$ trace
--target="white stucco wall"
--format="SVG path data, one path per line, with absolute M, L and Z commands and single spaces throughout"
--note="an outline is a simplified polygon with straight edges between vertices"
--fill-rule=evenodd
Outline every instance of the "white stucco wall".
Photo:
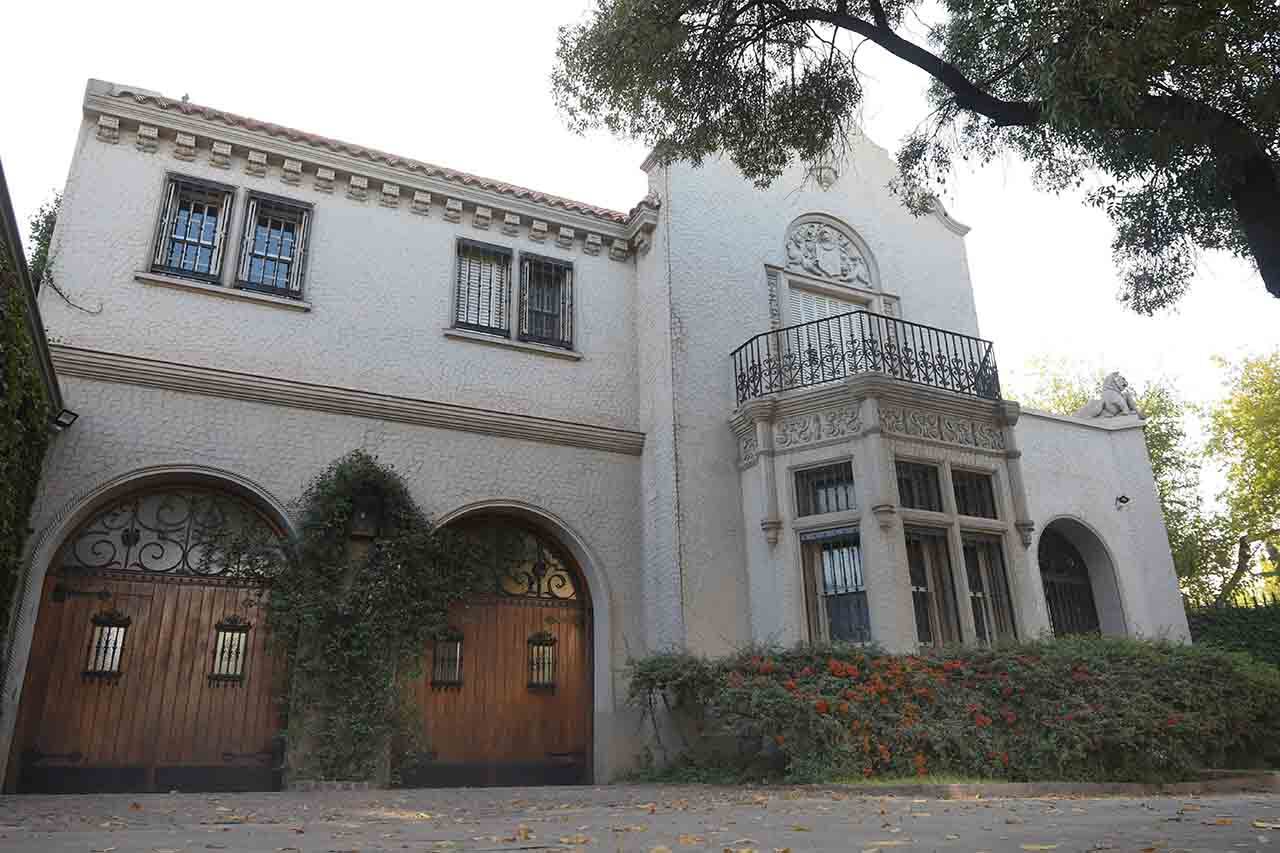
M 859 137 L 843 175 L 830 191 L 804 185 L 804 170 L 792 167 L 765 191 L 751 185 L 727 160 L 710 158 L 700 168 L 681 163 L 650 170 L 650 186 L 663 200 L 659 229 L 667 241 L 664 266 L 640 271 L 639 290 L 647 293 L 649 277 L 670 276 L 678 475 L 680 544 L 684 555 L 686 620 L 689 644 L 698 651 L 719 652 L 754 639 L 794 637 L 795 625 L 779 631 L 778 611 L 757 619 L 749 610 L 759 598 L 748 593 L 746 548 L 757 548 L 758 521 L 745 523 L 735 441 L 725 424 L 736 406 L 730 353 L 752 336 L 769 329 L 770 313 L 765 264 L 785 266 L 784 242 L 788 225 L 800 215 L 820 212 L 850 225 L 868 246 L 884 290 L 899 296 L 903 319 L 976 335 L 977 321 L 962 238 L 933 216 L 913 218 L 885 188 L 895 168 L 886 151 Z M 783 609 L 793 612 L 791 593 L 784 590 Z M 780 295 L 785 319 L 785 281 Z
M 1036 524 L 1036 541 L 1030 550 L 1033 566 L 1040 533 L 1056 519 L 1071 519 L 1084 525 L 1102 542 L 1114 566 L 1122 613 L 1117 613 L 1099 578 L 1093 578 L 1095 597 L 1104 630 L 1115 634 L 1120 623 L 1127 634 L 1184 640 L 1190 637 L 1140 423 L 1136 418 L 1102 420 L 1092 423 L 1030 411 L 1025 412 L 1015 428 L 1022 450 L 1030 513 Z M 1130 502 L 1117 506 L 1117 497 L 1127 496 Z
M 380 182 L 371 182 L 366 201 L 348 199 L 341 178 L 330 194 L 317 191 L 310 173 L 295 187 L 282 182 L 278 166 L 260 178 L 247 173 L 240 155 L 225 169 L 212 167 L 205 139 L 191 163 L 174 158 L 171 134 L 153 154 L 136 149 L 132 133 L 123 131 L 116 145 L 98 140 L 91 119 L 82 123 L 53 246 L 53 274 L 61 289 L 81 305 L 102 311 L 92 314 L 74 309 L 47 287 L 41 294 L 41 309 L 51 340 L 71 345 L 319 383 L 634 429 L 637 425 L 634 263 L 585 253 L 581 233 L 570 249 L 557 245 L 554 234 L 541 243 L 529 239 L 528 216 L 514 237 L 501 232 L 501 212 L 487 230 L 474 229 L 469 208 L 458 223 L 445 222 L 443 199 L 437 196 L 427 217 L 412 213 L 407 198 L 395 210 L 380 206 Z M 237 190 L 224 265 L 224 281 L 234 274 L 247 190 L 301 200 L 313 205 L 304 296 L 313 309 L 306 313 L 144 284 L 134 274 L 151 268 L 154 234 L 167 172 L 233 185 Z M 518 252 L 530 252 L 574 263 L 575 346 L 583 360 L 571 361 L 444 337 L 442 331 L 452 324 L 456 240 L 462 237 L 498 245 Z
M 280 505 L 288 505 L 316 473 L 352 448 L 363 448 L 402 473 L 419 504 L 433 517 L 446 517 L 473 505 L 498 501 L 534 507 L 562 527 L 558 535 L 581 559 L 591 590 L 595 624 L 596 779 L 606 780 L 635 755 L 629 735 L 630 717 L 619 705 L 626 659 L 645 647 L 637 567 L 642 559 L 639 524 L 640 459 L 628 455 L 566 447 L 105 382 L 63 378 L 67 406 L 82 414 L 75 428 L 59 436 L 50 452 L 32 518 L 32 550 L 41 574 L 40 554 L 59 545 L 60 520 L 83 507 L 84 497 L 108 483 L 142 469 L 170 465 L 218 469 L 260 485 Z M 13 666 L 0 717 L 11 725 L 31 637 L 42 574 L 32 576 L 17 622 Z M 9 731 L 6 726 L 0 755 L 7 755 Z M 615 712 L 623 714 L 626 726 L 614 719 Z

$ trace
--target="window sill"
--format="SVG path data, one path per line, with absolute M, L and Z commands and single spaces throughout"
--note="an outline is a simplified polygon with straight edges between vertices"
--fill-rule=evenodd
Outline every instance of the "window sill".
M 798 533 L 809 532 L 826 528 L 839 527 L 858 526 L 860 521 L 860 510 L 850 510 L 796 517 L 792 524 L 792 528 Z
M 254 291 L 238 289 L 201 281 L 185 279 L 151 272 L 138 272 L 134 275 L 136 280 L 145 284 L 204 293 L 220 297 L 258 303 L 296 311 L 309 312 L 313 306 L 307 301 L 291 299 Z
M 1007 531 L 1008 525 L 1002 520 L 976 516 L 958 515 L 958 520 L 963 532 L 978 532 L 1003 533 Z
M 476 342 L 504 348 L 516 349 L 571 361 L 580 361 L 584 358 L 580 353 L 555 347 L 523 341 L 515 340 L 463 329 L 447 328 L 442 331 L 445 337 Z

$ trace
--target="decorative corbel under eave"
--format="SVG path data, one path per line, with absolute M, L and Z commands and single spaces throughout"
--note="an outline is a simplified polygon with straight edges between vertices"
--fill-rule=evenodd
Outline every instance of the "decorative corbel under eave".
M 637 253 L 646 254 L 652 245 L 652 235 L 658 223 L 658 213 L 661 203 L 657 195 L 651 192 L 631 210 L 628 220 L 628 239 Z
M 1025 484 L 1021 462 L 1022 453 L 1017 443 L 1015 426 L 1020 416 L 1020 406 L 1017 402 L 1004 400 L 997 404 L 996 416 L 1004 434 L 1005 442 L 1005 455 L 1015 513 L 1015 528 L 1024 548 L 1030 547 L 1035 529 L 1035 523 L 1030 517 Z

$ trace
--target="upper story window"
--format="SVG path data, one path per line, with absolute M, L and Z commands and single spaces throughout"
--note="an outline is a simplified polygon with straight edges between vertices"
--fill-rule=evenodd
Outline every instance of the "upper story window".
M 839 463 L 802 470 L 795 474 L 797 517 L 851 510 L 855 505 L 853 473 L 851 463 L 846 461 Z
M 936 465 L 903 461 L 896 461 L 896 471 L 899 491 L 900 503 L 904 508 L 924 510 L 939 512 L 943 511 L 938 467 Z
M 154 271 L 185 277 L 215 281 L 220 275 L 227 222 L 231 212 L 233 192 L 230 188 L 184 177 L 171 177 L 167 183 L 157 234 L 153 266 Z
M 572 348 L 573 270 L 572 263 L 526 254 L 521 256 L 520 311 L 519 339 L 568 349 Z
M 991 474 L 953 469 L 952 476 L 958 514 L 993 519 L 997 518 L 994 490 Z
M 457 258 L 454 326 L 458 328 L 467 329 L 509 337 L 510 331 L 508 316 L 512 255 L 509 249 L 461 239 L 457 243 Z
M 239 286 L 294 298 L 301 297 L 305 251 L 310 208 L 304 205 L 267 196 L 250 196 L 246 212 L 238 275 Z

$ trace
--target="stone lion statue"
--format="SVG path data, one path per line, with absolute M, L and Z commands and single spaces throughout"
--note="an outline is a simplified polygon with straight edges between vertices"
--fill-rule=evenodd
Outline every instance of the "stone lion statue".
M 1140 415 L 1136 395 L 1126 379 L 1119 372 L 1112 372 L 1106 376 L 1103 382 L 1100 398 L 1094 398 L 1075 413 L 1075 417 L 1086 418 L 1115 417 L 1130 415 Z

